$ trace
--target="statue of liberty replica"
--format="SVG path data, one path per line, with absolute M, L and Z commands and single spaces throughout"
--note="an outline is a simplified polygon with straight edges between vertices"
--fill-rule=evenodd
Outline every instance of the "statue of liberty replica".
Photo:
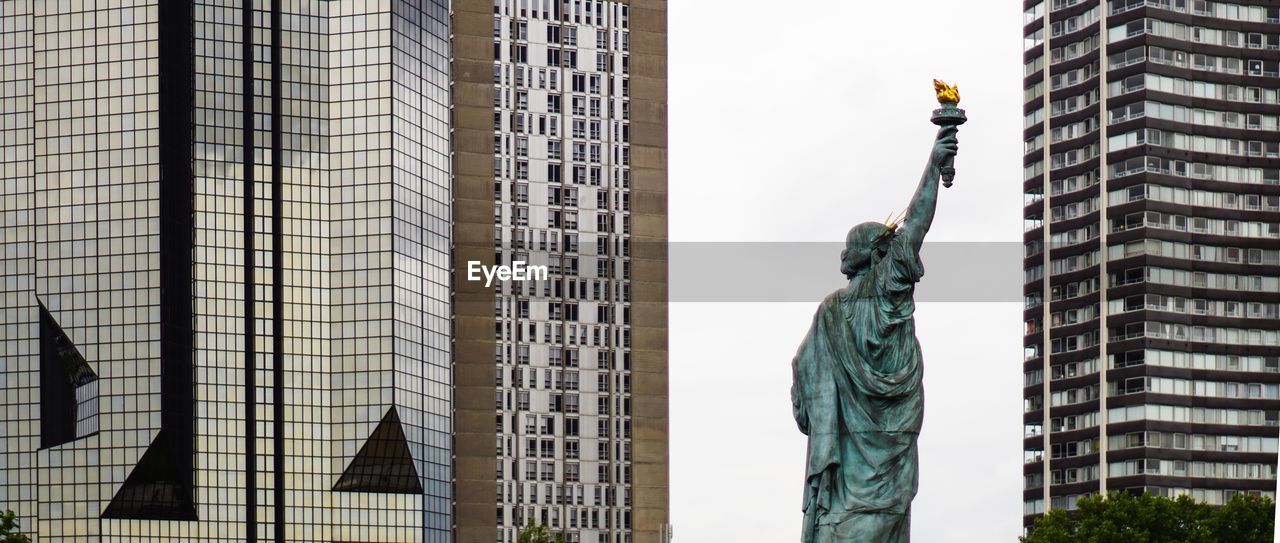
M 917 440 L 923 418 L 922 357 L 914 326 L 914 288 L 924 272 L 918 253 L 933 219 L 940 182 L 949 187 L 955 172 L 951 165 L 958 148 L 956 134 L 965 118 L 956 88 L 934 81 L 941 108 L 934 111 L 932 121 L 940 126 L 927 166 L 903 219 L 858 224 L 848 232 L 839 270 L 848 278 L 848 286 L 825 297 L 793 361 L 792 410 L 800 430 L 809 437 L 803 501 L 803 543 L 904 543 L 910 540 L 910 507 L 918 486 Z

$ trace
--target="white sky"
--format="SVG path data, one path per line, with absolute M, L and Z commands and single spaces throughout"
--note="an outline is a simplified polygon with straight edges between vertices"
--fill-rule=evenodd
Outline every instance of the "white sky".
M 904 209 L 927 158 L 936 128 L 927 119 L 935 106 L 930 80 L 936 77 L 958 84 L 970 121 L 961 129 L 956 186 L 943 191 L 929 241 L 1021 241 L 1021 8 L 990 0 L 886 2 L 838 0 L 789 2 L 692 0 L 669 2 L 670 152 L 670 221 L 672 241 L 840 241 L 850 226 Z M 789 415 L 790 362 L 818 303 L 676 303 L 671 304 L 671 389 L 672 513 L 676 542 L 745 541 L 798 541 L 805 441 Z M 1018 303 L 934 303 L 921 303 L 916 318 L 926 364 L 926 416 L 920 443 L 921 485 L 913 510 L 913 538 L 923 542 L 1015 541 L 1021 530 L 1021 311 Z M 724 262 L 723 275 L 751 274 L 751 262 Z M 832 254 L 830 291 L 843 286 Z M 925 262 L 929 274 L 948 273 Z

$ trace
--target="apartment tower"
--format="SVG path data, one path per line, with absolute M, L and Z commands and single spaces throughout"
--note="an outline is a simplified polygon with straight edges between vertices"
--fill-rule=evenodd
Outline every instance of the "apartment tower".
M 1025 382 L 1024 519 L 1028 525 L 1047 509 L 1073 509 L 1080 496 L 1119 491 L 1147 492 L 1168 497 L 1187 494 L 1202 502 L 1220 505 L 1237 493 L 1275 497 L 1280 372 L 1280 131 L 1280 10 L 1274 2 L 1178 0 L 1031 0 L 1024 3 Z
M 667 490 L 666 185 L 666 1 L 497 0 L 454 3 L 454 126 L 456 229 L 455 247 L 458 498 L 458 541 L 514 543 L 522 526 L 542 524 L 571 543 L 664 543 L 670 539 Z M 493 284 L 468 280 L 465 261 L 489 265 L 519 262 L 548 266 L 549 279 Z
M 0 1 L 0 320 L 0 506 L 16 510 L 23 530 L 41 541 L 452 542 L 452 426 L 448 4 L 443 1 L 152 0 L 51 2 Z

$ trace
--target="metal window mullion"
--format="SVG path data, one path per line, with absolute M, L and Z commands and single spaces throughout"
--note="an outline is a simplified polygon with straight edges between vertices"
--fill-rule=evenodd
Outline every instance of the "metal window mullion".
M 256 82 L 255 47 L 253 40 L 255 0 L 241 0 L 241 35 L 243 148 L 243 224 L 244 228 L 245 354 L 245 450 L 246 542 L 257 543 L 259 535 L 257 509 L 257 397 L 257 362 L 256 329 L 257 320 L 256 283 L 256 196 L 255 192 L 256 149 L 255 86 Z
M 1108 176 L 1108 136 L 1107 109 L 1109 62 L 1107 51 L 1108 40 L 1107 23 L 1108 13 L 1107 2 L 1099 0 L 1100 15 L 1099 24 L 1099 105 L 1098 109 L 1099 149 L 1098 181 L 1099 185 L 1099 221 L 1098 225 L 1099 251 L 1099 322 L 1098 326 L 1099 342 L 1099 406 L 1098 410 L 1099 454 L 1098 468 L 1099 494 L 1107 495 L 1108 463 L 1108 437 L 1107 433 L 1108 417 L 1108 347 L 1109 339 L 1108 316 L 1108 252 L 1107 241 L 1109 229 L 1107 180 Z
M 1050 468 L 1051 434 L 1050 416 L 1051 380 L 1051 330 L 1049 326 L 1051 315 L 1051 235 L 1051 136 L 1050 132 L 1051 116 L 1050 67 L 1051 19 L 1049 0 L 1044 0 L 1044 9 L 1041 46 L 1043 62 L 1042 77 L 1043 138 L 1042 155 L 1042 301 L 1042 401 L 1042 469 L 1043 511 L 1047 514 L 1051 509 L 1051 472 Z

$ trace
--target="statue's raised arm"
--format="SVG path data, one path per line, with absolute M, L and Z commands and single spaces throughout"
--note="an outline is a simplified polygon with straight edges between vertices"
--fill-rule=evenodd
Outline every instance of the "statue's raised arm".
M 943 126 L 939 130 L 925 170 L 906 213 L 906 218 L 901 227 L 899 234 L 918 253 L 933 220 L 943 170 L 954 157 L 958 150 L 957 132 L 958 126 Z

